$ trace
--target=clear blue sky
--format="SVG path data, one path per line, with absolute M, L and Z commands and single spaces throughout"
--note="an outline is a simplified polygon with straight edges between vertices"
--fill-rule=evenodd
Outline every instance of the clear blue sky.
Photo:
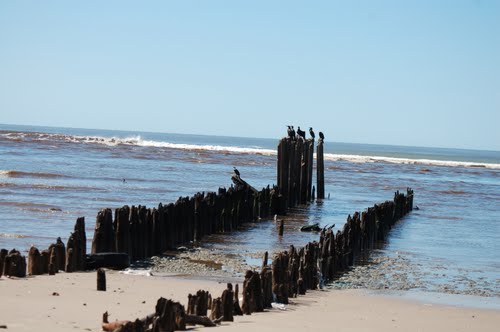
M 500 150 L 500 1 L 422 1 L 182 1 L 0 1 L 0 123 L 187 133 L 201 133 L 233 136 L 282 137 L 288 123 L 322 130 L 329 141 L 488 149 Z

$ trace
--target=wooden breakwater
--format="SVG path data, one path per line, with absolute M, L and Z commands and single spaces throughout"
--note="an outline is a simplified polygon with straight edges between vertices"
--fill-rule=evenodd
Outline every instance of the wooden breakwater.
M 280 140 L 278 147 L 277 176 L 277 182 L 285 201 L 286 207 L 290 208 L 295 207 L 300 204 L 305 204 L 313 199 L 313 188 L 312 184 L 314 145 L 314 138 L 304 139 L 301 137 L 285 137 Z
M 181 197 L 176 202 L 165 205 L 159 204 L 158 208 L 147 208 L 143 206 L 125 206 L 114 211 L 114 219 L 112 209 L 103 209 L 97 214 L 94 236 L 92 243 L 91 253 L 116 252 L 128 253 L 132 260 L 138 260 L 161 254 L 168 250 L 174 250 L 180 245 L 198 241 L 207 235 L 234 231 L 245 223 L 283 213 L 284 207 L 277 187 L 267 187 L 258 192 L 249 186 L 236 185 L 228 189 L 220 188 L 218 192 L 198 193 L 191 197 Z
M 287 304 L 287 297 L 305 293 L 309 289 L 316 289 L 323 283 L 331 281 L 350 269 L 361 255 L 368 255 L 378 242 L 383 241 L 394 224 L 413 209 L 413 190 L 407 188 L 407 194 L 396 192 L 392 201 L 388 201 L 373 206 L 360 213 L 356 211 L 352 216 L 348 216 L 343 228 L 335 233 L 331 228 L 326 228 L 321 232 L 319 241 L 310 242 L 298 251 L 293 246 L 287 251 L 276 254 L 273 261 L 273 290 L 277 298 Z
M 219 298 L 212 299 L 210 293 L 200 290 L 194 295 L 189 294 L 187 314 L 183 305 L 163 298 L 158 299 L 155 313 L 144 318 L 124 323 L 114 331 L 155 331 L 159 329 L 166 331 L 185 330 L 187 324 L 197 324 L 207 326 L 214 326 L 221 321 L 234 321 L 233 316 L 244 314 L 249 315 L 255 312 L 261 312 L 272 306 L 272 302 L 288 304 L 289 298 L 304 294 L 308 291 L 320 288 L 323 283 L 331 281 L 340 276 L 355 264 L 357 256 L 361 254 L 369 254 L 377 242 L 383 241 L 394 224 L 413 209 L 413 191 L 408 188 L 406 194 L 396 192 L 393 200 L 374 205 L 361 213 L 357 212 L 348 217 L 342 229 L 334 233 L 332 228 L 326 228 L 321 232 L 319 241 L 314 241 L 297 250 L 293 245 L 287 250 L 276 254 L 273 259 L 272 266 L 268 266 L 268 256 L 266 251 L 260 272 L 248 270 L 245 274 L 243 285 L 243 301 L 240 309 L 237 284 L 235 293 L 230 283 Z M 211 311 L 209 319 L 208 315 L 208 307 Z M 165 303 L 171 305 L 166 308 Z
M 316 151 L 316 175 L 317 187 L 313 186 L 313 175 L 314 145 L 315 141 L 314 137 L 307 139 L 299 136 L 285 137 L 281 139 L 278 145 L 277 170 L 277 182 L 284 199 L 287 208 L 292 208 L 302 204 L 303 205 L 315 199 L 315 193 L 317 188 L 317 199 L 325 199 L 324 178 L 324 155 L 323 148 L 324 142 L 323 135 L 321 132 L 318 140 Z

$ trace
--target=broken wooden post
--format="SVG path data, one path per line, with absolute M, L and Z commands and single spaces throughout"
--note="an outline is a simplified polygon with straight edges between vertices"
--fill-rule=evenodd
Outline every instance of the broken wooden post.
M 28 275 L 32 276 L 36 275 L 40 275 L 43 274 L 42 262 L 39 251 L 36 247 L 32 246 L 29 251 L 28 254 Z
M 56 241 L 56 243 L 51 244 L 49 247 L 49 252 L 52 252 L 53 247 L 55 250 L 56 261 L 55 262 L 55 271 L 64 270 L 65 268 L 66 255 L 66 251 L 65 246 L 60 237 L 58 237 Z
M 100 267 L 97 271 L 97 290 L 100 291 L 106 291 L 106 277 L 105 270 L 101 268 Z
M 153 324 L 152 330 L 155 331 L 168 332 L 172 332 L 176 330 L 186 330 L 185 309 L 180 303 L 171 301 L 164 298 L 159 298 L 156 305 L 155 318 Z
M 113 227 L 112 214 L 111 209 L 102 209 L 97 214 L 94 233 L 94 237 L 92 242 L 91 253 L 110 252 L 114 252 L 116 244 L 115 243 L 115 236 Z
M 209 291 L 198 290 L 196 295 L 188 294 L 188 304 L 187 313 L 192 315 L 201 316 L 207 316 L 207 313 L 209 305 Z
M 223 313 L 222 302 L 221 298 L 216 298 L 212 300 L 211 314 L 210 317 L 212 320 L 216 320 L 222 317 L 223 317 Z
M 233 315 L 234 307 L 233 299 L 234 297 L 234 293 L 232 289 L 232 285 L 233 284 L 229 283 L 227 285 L 227 289 L 223 291 L 221 298 L 223 314 L 223 321 L 234 321 Z
M 82 271 L 85 270 L 86 258 L 86 240 L 85 225 L 84 216 L 77 219 L 74 229 L 74 232 L 70 236 L 67 243 L 66 250 L 66 258 L 65 271 L 68 272 Z
M 234 307 L 233 314 L 236 315 L 240 316 L 244 314 L 243 313 L 239 303 L 239 285 L 237 284 L 235 284 L 235 289 L 234 294 L 233 305 Z
M 264 254 L 263 260 L 261 268 L 262 271 L 268 264 L 268 254 L 267 250 Z
M 123 252 L 129 254 L 131 257 L 130 244 L 130 223 L 129 219 L 130 213 L 130 209 L 127 205 L 115 210 L 115 222 L 114 220 L 115 228 L 115 246 L 116 252 Z
M 57 265 L 58 267 L 57 258 L 56 247 L 52 246 L 52 247 L 50 251 L 49 261 L 48 270 L 49 275 L 55 275 L 58 271 Z
M 273 301 L 272 280 L 272 268 L 266 265 L 262 268 L 260 276 L 261 278 L 262 287 L 262 291 L 263 307 L 266 308 L 271 308 L 271 304 Z
M 243 302 L 242 307 L 243 313 L 248 315 L 254 312 L 262 312 L 264 309 L 262 293 L 262 286 L 260 277 L 258 273 L 247 269 L 243 286 Z
M 12 249 L 5 258 L 4 265 L 4 274 L 7 276 L 23 278 L 26 276 L 26 260 L 24 256 L 22 256 L 20 252 L 15 249 Z

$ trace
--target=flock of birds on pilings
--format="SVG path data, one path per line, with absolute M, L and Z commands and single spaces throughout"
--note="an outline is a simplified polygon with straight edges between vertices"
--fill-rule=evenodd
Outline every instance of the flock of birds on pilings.
M 300 129 L 300 126 L 297 127 L 297 131 L 296 132 L 293 125 L 287 125 L 288 129 L 287 131 L 288 137 L 292 139 L 293 140 L 295 140 L 299 138 L 306 139 L 306 132 Z M 312 127 L 309 128 L 309 133 L 312 139 L 315 139 L 315 134 Z M 320 130 L 319 135 L 320 140 L 324 140 L 324 135 Z
M 287 130 L 287 134 L 290 139 L 294 141 L 294 140 L 301 139 L 305 140 L 306 138 L 306 132 L 300 129 L 300 126 L 298 126 L 296 132 L 293 125 L 287 125 L 288 129 Z M 241 178 L 239 170 L 234 167 L 233 166 L 233 170 L 234 174 L 233 177 L 233 181 L 236 185 L 240 182 Z M 309 127 L 309 131 L 310 137 L 314 140 L 316 136 L 314 131 L 312 127 Z M 320 130 L 319 135 L 319 140 L 322 141 L 324 140 L 324 134 Z

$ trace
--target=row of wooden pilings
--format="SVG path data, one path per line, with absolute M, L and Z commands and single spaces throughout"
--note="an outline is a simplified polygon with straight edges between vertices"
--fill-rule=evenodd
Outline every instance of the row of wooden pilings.
M 181 197 L 176 202 L 165 205 L 160 204 L 157 208 L 147 208 L 143 206 L 125 206 L 115 210 L 114 217 L 111 209 L 103 209 L 98 213 L 92 245 L 91 253 L 112 252 L 119 252 L 128 253 L 132 261 L 160 254 L 168 250 L 176 249 L 179 245 L 201 240 L 204 236 L 216 233 L 232 232 L 245 223 L 255 221 L 260 218 L 267 218 L 273 215 L 286 213 L 282 198 L 276 187 L 268 187 L 257 192 L 249 186 L 240 187 L 220 188 L 218 192 L 198 193 L 191 197 Z
M 247 270 L 243 284 L 243 299 L 241 307 L 238 296 L 238 284 L 233 292 L 233 284 L 229 284 L 220 297 L 213 299 L 207 291 L 199 290 L 195 295 L 189 294 L 187 310 L 180 303 L 160 298 L 154 314 L 142 319 L 138 319 L 119 327 L 118 331 L 155 331 L 159 328 L 163 331 L 185 330 L 188 323 L 214 326 L 219 321 L 233 321 L 235 315 L 249 314 L 271 308 L 273 302 L 288 304 L 289 298 L 305 294 L 307 290 L 318 289 L 322 284 L 333 280 L 355 264 L 358 255 L 369 253 L 377 241 L 383 241 L 389 231 L 396 222 L 413 209 L 413 191 L 408 188 L 406 194 L 396 192 L 393 200 L 375 205 L 361 213 L 357 212 L 348 217 L 343 229 L 334 233 L 331 228 L 325 229 L 321 232 L 319 241 L 311 242 L 298 250 L 292 245 L 289 250 L 275 254 L 270 267 L 268 263 L 268 253 L 265 254 L 260 272 Z M 208 308 L 212 311 L 208 318 Z
M 191 197 L 180 197 L 176 202 L 165 205 L 159 204 L 158 208 L 147 208 L 143 206 L 125 206 L 115 210 L 114 217 L 111 209 L 104 209 L 98 212 L 91 250 L 91 254 L 107 252 L 126 253 L 133 261 L 161 254 L 166 251 L 176 249 L 179 245 L 201 240 L 205 235 L 228 232 L 238 229 L 242 224 L 278 214 L 286 214 L 286 207 L 277 187 L 267 187 L 258 192 L 238 177 L 238 184 L 227 189 L 219 188 L 218 192 L 198 193 Z M 84 217 L 78 219 L 65 247 L 60 238 L 46 250 L 39 251 L 35 246 L 29 249 L 27 269 L 25 257 L 15 249 L 9 252 L 3 248 L 0 255 L 0 274 L 19 277 L 28 275 L 53 274 L 61 270 L 70 272 L 86 270 L 87 243 Z
M 41 251 L 32 245 L 28 253 L 28 262 L 26 265 L 26 258 L 17 250 L 13 249 L 9 252 L 5 249 L 1 249 L 0 254 L 0 276 L 3 274 L 7 276 L 16 277 L 24 277 L 27 275 L 39 275 L 46 274 L 53 275 L 59 271 L 72 272 L 85 270 L 86 258 L 86 239 L 84 217 L 77 219 L 73 232 L 68 239 L 66 247 L 60 237 L 46 249 Z
M 305 204 L 315 199 L 315 188 L 313 185 L 313 172 L 314 138 L 304 139 L 300 137 L 293 139 L 289 137 L 285 137 L 280 140 L 278 147 L 277 178 L 278 187 L 280 188 L 286 202 L 286 207 L 291 208 L 301 204 Z M 323 144 L 323 139 L 319 138 L 316 151 L 317 158 L 317 198 L 322 199 L 325 197 L 324 192 L 324 167 Z

